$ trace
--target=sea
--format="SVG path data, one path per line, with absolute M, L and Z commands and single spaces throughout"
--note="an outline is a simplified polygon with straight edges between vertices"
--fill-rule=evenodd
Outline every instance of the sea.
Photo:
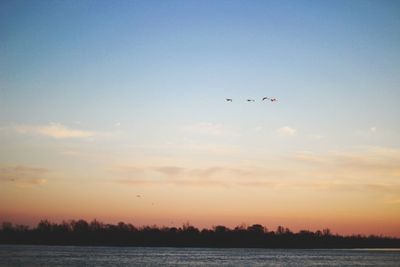
M 242 248 L 185 248 L 163 247 L 98 247 L 78 246 L 0 245 L 0 266 L 88 266 L 387 266 L 400 266 L 400 249 L 264 249 Z

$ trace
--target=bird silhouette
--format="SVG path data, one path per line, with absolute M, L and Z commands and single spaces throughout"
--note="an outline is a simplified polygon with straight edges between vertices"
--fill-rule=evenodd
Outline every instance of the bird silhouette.
M 247 102 L 255 102 L 255 100 L 253 99 L 247 99 Z
M 269 99 L 268 97 L 264 97 L 263 96 L 262 101 L 266 100 L 270 100 Z
M 278 100 L 275 98 L 270 98 L 272 99 L 268 99 L 272 102 L 274 102 Z
M 226 98 L 226 101 L 229 102 L 233 102 L 233 100 L 229 98 Z

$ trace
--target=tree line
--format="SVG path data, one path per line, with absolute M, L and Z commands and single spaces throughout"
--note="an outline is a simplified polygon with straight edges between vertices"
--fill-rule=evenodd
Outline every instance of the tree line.
M 0 244 L 24 244 L 47 245 L 77 245 L 100 246 L 161 246 L 184 247 L 224 247 L 275 248 L 400 248 L 400 238 L 370 235 L 371 236 L 355 235 L 346 236 L 332 233 L 329 229 L 315 231 L 303 230 L 296 232 L 279 225 L 274 232 L 259 224 L 254 224 L 250 226 L 241 225 L 232 229 L 221 225 L 215 226 L 210 229 L 199 229 L 187 223 L 179 227 L 168 227 L 148 226 L 136 227 L 131 224 L 122 222 L 115 224 L 106 224 L 96 220 L 89 222 L 82 220 L 76 220 L 64 221 L 60 223 L 54 223 L 47 220 L 41 220 L 34 229 L 24 225 L 14 225 L 9 222 L 3 222 L 0 231 Z

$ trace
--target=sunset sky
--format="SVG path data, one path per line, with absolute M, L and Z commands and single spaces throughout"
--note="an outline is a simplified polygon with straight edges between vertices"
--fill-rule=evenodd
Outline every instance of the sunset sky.
M 2 0 L 0 4 L 0 220 L 33 225 L 45 218 L 54 221 L 84 218 L 113 223 L 124 220 L 138 226 L 148 224 L 179 226 L 187 221 L 199 227 L 261 223 L 273 231 L 280 224 L 293 230 L 330 228 L 334 233 L 400 235 L 400 1 L 174 1 L 32 1 Z M 278 98 L 278 102 L 260 101 L 265 96 Z

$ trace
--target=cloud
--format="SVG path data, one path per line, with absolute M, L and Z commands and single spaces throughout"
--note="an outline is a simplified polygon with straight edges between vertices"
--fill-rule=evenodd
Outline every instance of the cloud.
M 319 140 L 323 139 L 323 136 L 318 134 L 311 134 L 310 133 L 309 138 L 317 140 Z
M 180 167 L 172 166 L 165 166 L 161 167 L 157 167 L 152 169 L 168 176 L 177 176 L 185 171 L 185 169 Z
M 179 151 L 188 151 L 197 153 L 201 153 L 213 155 L 222 155 L 231 156 L 237 154 L 239 151 L 239 147 L 236 145 L 231 145 L 223 144 L 215 142 L 211 143 L 202 143 L 189 140 L 190 141 L 182 140 L 181 142 L 177 143 L 170 143 L 165 146 L 169 150 L 173 149 Z
M 198 133 L 200 134 L 217 136 L 229 133 L 231 132 L 224 128 L 221 124 L 217 124 L 208 122 L 199 122 L 201 123 L 197 123 L 189 125 L 183 127 L 183 130 L 194 133 Z
M 76 138 L 86 138 L 94 136 L 96 133 L 89 131 L 85 131 L 74 129 L 69 128 L 59 123 L 51 123 L 47 125 L 18 125 L 14 127 L 15 131 L 21 134 L 25 134 L 40 135 L 50 137 L 57 139 Z
M 288 126 L 283 126 L 285 127 L 282 127 L 278 129 L 277 128 L 277 133 L 281 136 L 292 136 L 296 135 L 297 130 Z
M 355 131 L 354 135 L 359 136 L 357 137 L 367 138 L 371 138 L 375 136 L 380 132 L 376 126 L 371 126 L 371 127 L 360 130 Z
M 256 184 L 260 183 L 265 184 L 267 179 L 272 179 L 266 183 L 270 184 L 276 178 L 284 177 L 286 170 L 279 170 L 263 168 L 247 168 L 223 166 L 214 166 L 198 168 L 193 168 L 176 166 L 172 166 L 147 167 L 125 166 L 121 166 L 113 170 L 123 178 L 116 181 L 126 184 L 158 185 L 167 184 L 171 184 L 179 186 L 222 186 L 227 187 L 245 185 Z
M 41 168 L 19 165 L 16 166 L 0 166 L 0 182 L 9 182 L 13 183 L 18 186 L 25 187 L 25 186 L 40 185 L 45 183 L 48 181 L 45 178 L 50 171 L 51 170 Z
M 120 178 L 114 180 L 119 183 L 135 185 L 164 185 L 168 184 L 179 186 L 203 186 L 246 187 L 263 188 L 271 190 L 281 190 L 300 189 L 316 191 L 360 192 L 367 193 L 371 196 L 379 196 L 398 197 L 400 193 L 400 150 L 380 147 L 369 147 L 350 151 L 337 151 L 321 153 L 314 153 L 310 151 L 303 151 L 282 157 L 273 162 L 267 162 L 262 165 L 218 165 L 202 167 L 194 167 L 167 165 L 145 167 L 141 166 L 120 166 L 114 170 Z
M 79 155 L 80 153 L 79 151 L 73 150 L 64 150 L 66 151 L 62 151 L 61 154 L 66 155 Z
M 214 186 L 222 187 L 226 187 L 230 186 L 229 184 L 223 181 L 214 180 L 210 181 L 210 180 L 188 179 L 171 179 L 163 181 L 162 182 L 157 180 L 151 179 L 120 179 L 115 182 L 122 184 L 129 185 L 149 185 L 147 186 L 156 185 L 165 185 L 186 186 L 192 186 L 211 187 L 209 186 L 216 187 Z
M 340 178 L 357 178 L 365 180 L 374 180 L 378 178 L 383 178 L 387 179 L 391 178 L 395 179 L 400 178 L 400 150 L 377 147 L 369 147 L 351 151 L 334 151 L 326 153 L 298 152 L 292 157 L 298 161 L 310 164 L 313 169 L 313 174 L 319 173 L 326 176 Z
M 386 201 L 386 204 L 396 204 L 394 205 L 400 204 L 400 198 L 396 199 L 391 199 Z
M 323 156 L 316 154 L 310 151 L 301 151 L 293 153 L 295 154 L 292 156 L 297 160 L 314 164 L 325 163 L 327 162 L 327 159 Z
M 231 185 L 225 178 L 230 175 L 235 174 L 234 176 L 243 176 L 248 175 L 248 172 L 238 169 L 219 166 L 215 166 L 203 168 L 189 168 L 174 166 L 169 166 L 145 167 L 124 166 L 117 168 L 116 172 L 120 174 L 124 179 L 118 179 L 117 182 L 127 184 L 141 184 L 145 185 L 168 184 L 184 186 L 192 185 L 190 186 L 229 186 Z
M 360 179 L 343 179 L 340 173 L 335 173 L 331 174 L 330 178 L 322 179 L 323 175 L 317 171 L 313 172 L 304 172 L 294 169 L 288 171 L 283 169 L 251 167 L 245 168 L 233 168 L 220 166 L 216 166 L 204 168 L 186 168 L 174 166 L 151 167 L 143 168 L 126 166 L 122 168 L 122 178 L 115 180 L 118 183 L 129 185 L 169 185 L 182 186 L 235 187 L 247 187 L 264 188 L 272 190 L 307 189 L 323 191 L 358 192 L 368 192 L 383 195 L 398 195 L 400 192 L 400 184 L 394 182 L 360 181 Z
M 119 131 L 109 132 L 105 132 L 82 130 L 68 127 L 60 123 L 55 123 L 53 122 L 48 124 L 42 125 L 35 125 L 21 124 L 12 126 L 4 127 L 0 130 L 7 132 L 15 132 L 19 134 L 28 135 L 41 136 L 48 137 L 56 139 L 84 139 L 91 140 L 94 138 L 101 138 L 112 137 L 121 133 Z

